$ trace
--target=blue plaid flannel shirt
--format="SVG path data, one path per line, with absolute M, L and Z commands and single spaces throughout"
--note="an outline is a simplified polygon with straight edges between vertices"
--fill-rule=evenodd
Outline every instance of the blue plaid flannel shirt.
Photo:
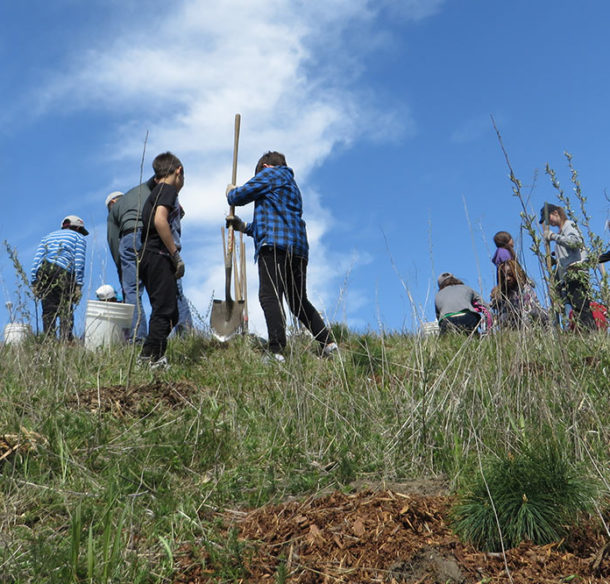
M 265 167 L 245 184 L 230 191 L 227 197 L 230 205 L 241 206 L 255 202 L 253 221 L 246 226 L 246 233 L 253 237 L 255 245 L 255 262 L 263 246 L 275 247 L 307 259 L 309 250 L 305 222 L 302 218 L 302 196 L 294 178 L 294 174 L 291 168 L 285 166 Z

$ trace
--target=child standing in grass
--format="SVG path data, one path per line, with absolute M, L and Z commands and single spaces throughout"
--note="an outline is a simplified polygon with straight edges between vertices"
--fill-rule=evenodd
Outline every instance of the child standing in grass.
M 445 334 L 451 332 L 473 334 L 478 328 L 482 318 L 482 314 L 490 314 L 480 295 L 449 272 L 444 272 L 438 278 L 439 289 L 435 298 L 435 310 L 439 325 L 440 334 Z
M 504 262 L 516 259 L 516 255 L 514 251 L 514 243 L 511 234 L 506 231 L 499 231 L 494 235 L 493 239 L 497 249 L 496 250 L 492 259 L 492 263 L 497 267 Z
M 305 222 L 302 218 L 302 196 L 294 178 L 293 170 L 288 167 L 284 155 L 278 152 L 267 152 L 258 161 L 255 171 L 255 176 L 242 186 L 229 185 L 227 191 L 229 205 L 241 206 L 254 202 L 254 217 L 251 223 L 246 224 L 237 216 L 227 218 L 227 224 L 253 237 L 255 246 L 255 259 L 258 263 L 259 273 L 259 300 L 266 320 L 270 354 L 278 361 L 284 361 L 283 352 L 286 346 L 285 317 L 282 306 L 283 297 L 287 299 L 291 311 L 313 335 L 319 345 L 322 356 L 330 357 L 338 348 L 318 312 L 307 297 L 306 279 L 309 250 Z
M 58 318 L 60 325 L 60 339 L 68 341 L 73 340 L 74 305 L 78 304 L 82 295 L 81 291 L 84 279 L 86 248 L 85 236 L 89 234 L 81 217 L 70 215 L 62 220 L 61 229 L 52 232 L 43 238 L 36 251 L 31 272 L 32 287 L 36 297 L 41 300 L 43 327 L 45 334 L 55 336 Z
M 555 253 L 557 261 L 557 275 L 560 292 L 565 301 L 572 307 L 576 322 L 586 329 L 595 330 L 596 324 L 590 306 L 589 277 L 586 265 L 587 254 L 582 236 L 572 221 L 568 220 L 564 209 L 553 204 L 545 203 L 540 212 L 540 224 L 544 224 L 544 236 L 547 241 L 555 243 Z M 558 233 L 551 231 L 548 226 L 559 227 Z
M 181 207 L 177 197 L 184 184 L 184 169 L 180 160 L 169 151 L 157 156 L 153 162 L 156 184 L 143 205 L 142 214 L 143 223 L 140 274 L 150 300 L 152 310 L 149 322 L 148 333 L 139 358 L 141 363 L 149 363 L 152 368 L 168 368 L 168 363 L 165 354 L 168 337 L 179 316 L 177 280 L 183 277 L 185 270 L 185 265 L 180 255 L 181 246 L 180 235 Z
M 491 261 L 496 267 L 496 284 L 500 284 L 500 278 L 499 267 L 505 262 L 511 260 L 516 260 L 516 255 L 514 249 L 514 242 L 510 233 L 506 231 L 499 231 L 494 235 L 493 239 L 496 246 L 496 250 Z

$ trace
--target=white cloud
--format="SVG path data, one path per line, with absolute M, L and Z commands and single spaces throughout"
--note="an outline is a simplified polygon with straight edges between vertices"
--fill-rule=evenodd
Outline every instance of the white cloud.
M 411 126 L 407 108 L 395 115 L 375 103 L 374 93 L 360 91 L 354 83 L 359 74 L 356 56 L 368 49 L 360 38 L 357 45 L 342 45 L 342 34 L 356 24 L 374 35 L 374 22 L 379 6 L 368 0 L 313 0 L 293 3 L 282 0 L 219 0 L 213 3 L 202 0 L 175 2 L 164 16 L 142 18 L 139 29 L 133 20 L 110 36 L 100 29 L 87 50 L 73 53 L 79 55 L 40 92 L 39 111 L 95 110 L 110 113 L 116 139 L 107 146 L 107 157 L 124 170 L 125 190 L 136 183 L 145 133 L 149 133 L 143 179 L 150 175 L 150 159 L 159 152 L 170 149 L 184 161 L 187 180 L 181 198 L 187 214 L 183 229 L 187 264 L 186 293 L 198 307 L 208 306 L 213 289 L 217 298 L 225 293 L 219 230 L 227 210 L 224 192 L 231 175 L 234 112 L 242 113 L 238 183 L 249 179 L 258 156 L 270 148 L 285 152 L 303 191 L 312 253 L 310 285 L 313 299 L 332 306 L 346 270 L 367 259 L 330 253 L 323 240 L 334 220 L 323 206 L 323 194 L 307 191 L 307 175 L 339 145 L 349 145 L 363 135 L 385 140 Z M 399 10 L 401 18 L 417 21 L 438 11 L 443 0 L 406 0 Z M 256 297 L 256 278 L 249 276 L 252 319 L 261 324 Z M 249 251 L 249 272 L 256 274 Z M 118 186 L 114 175 L 112 190 Z

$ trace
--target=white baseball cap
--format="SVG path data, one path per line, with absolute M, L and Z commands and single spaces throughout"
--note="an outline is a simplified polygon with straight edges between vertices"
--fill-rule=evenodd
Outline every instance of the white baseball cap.
M 83 219 L 75 215 L 69 215 L 64 218 L 62 222 L 61 229 L 70 228 L 76 228 L 81 234 L 85 236 L 89 234 L 85 227 Z
M 112 286 L 108 284 L 101 285 L 96 291 L 96 295 L 99 300 L 106 301 L 116 299 L 116 292 Z
M 106 197 L 105 202 L 105 206 L 108 207 L 111 202 L 116 199 L 123 196 L 124 193 L 119 191 L 115 191 L 113 192 L 112 192 Z

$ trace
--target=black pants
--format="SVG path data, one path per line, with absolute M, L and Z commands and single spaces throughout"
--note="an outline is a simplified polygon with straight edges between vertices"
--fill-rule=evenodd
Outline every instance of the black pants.
M 141 352 L 142 356 L 150 356 L 153 360 L 157 360 L 166 353 L 167 339 L 173 327 L 178 320 L 177 285 L 174 268 L 171 259 L 167 256 L 150 251 L 143 253 L 140 265 L 140 276 L 148 294 L 152 310 L 149 322 L 148 333 Z
M 478 327 L 482 316 L 478 313 L 470 312 L 466 312 L 464 315 L 447 317 L 440 320 L 439 327 L 439 334 L 458 333 L 472 334 Z
M 572 269 L 568 269 L 562 282 L 562 294 L 573 310 L 574 322 L 582 327 L 592 330 L 596 330 L 596 324 L 590 306 L 589 281 L 587 273 L 582 270 Z
M 262 247 L 258 257 L 259 281 L 259 300 L 264 313 L 268 332 L 269 344 L 269 351 L 276 353 L 281 352 L 286 347 L 285 317 L 281 301 L 285 297 L 291 311 L 312 334 L 322 347 L 328 344 L 330 335 L 320 315 L 308 299 L 306 292 L 306 282 L 307 260 L 301 257 L 293 256 L 285 251 L 269 247 Z
M 75 278 L 73 274 L 55 264 L 48 262 L 44 262 L 37 272 L 34 287 L 36 296 L 41 299 L 43 327 L 45 334 L 55 336 L 57 329 L 57 320 L 59 319 L 60 340 L 72 340 L 74 319 L 73 315 L 76 287 Z

